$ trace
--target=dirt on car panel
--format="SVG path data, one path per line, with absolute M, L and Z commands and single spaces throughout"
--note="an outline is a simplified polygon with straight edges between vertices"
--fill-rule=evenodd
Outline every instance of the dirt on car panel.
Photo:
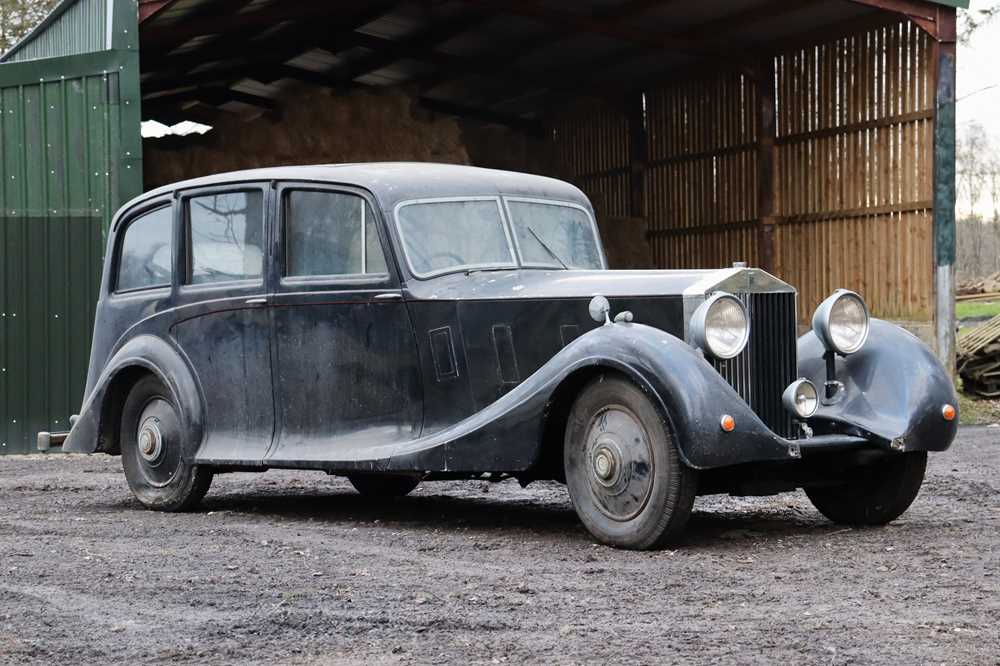
M 664 657 L 691 662 L 995 663 L 1000 650 L 1000 453 L 995 428 L 964 429 L 950 453 L 932 457 L 924 490 L 908 512 L 886 528 L 858 530 L 835 526 L 821 518 L 801 492 L 760 499 L 700 497 L 683 544 L 675 550 L 641 553 L 596 546 L 577 520 L 563 487 L 557 484 L 427 483 L 405 498 L 381 503 L 363 499 L 345 481 L 307 472 L 221 475 L 199 511 L 170 515 L 142 510 L 129 493 L 116 457 L 0 457 L 0 663 L 111 662 L 273 663 L 611 661 L 651 662 Z

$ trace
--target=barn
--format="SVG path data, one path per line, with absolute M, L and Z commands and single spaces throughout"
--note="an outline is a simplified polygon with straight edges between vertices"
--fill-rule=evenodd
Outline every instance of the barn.
M 38 27 L 0 60 L 0 453 L 29 452 L 38 430 L 61 431 L 80 408 L 106 231 L 115 208 L 150 186 L 207 173 L 261 165 L 389 160 L 456 162 L 546 174 L 572 181 L 592 197 L 613 267 L 722 267 L 741 260 L 770 271 L 800 288 L 799 317 L 804 326 L 817 303 L 838 286 L 862 292 L 876 316 L 900 322 L 933 345 L 948 364 L 953 357 L 955 16 L 968 0 L 376 0 L 364 2 L 289 2 L 266 0 L 63 0 Z M 202 122 L 211 131 L 142 140 L 140 123 Z

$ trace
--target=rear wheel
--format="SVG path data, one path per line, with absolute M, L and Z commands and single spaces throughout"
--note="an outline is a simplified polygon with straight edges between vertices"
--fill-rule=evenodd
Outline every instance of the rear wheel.
M 349 475 L 348 480 L 361 495 L 371 497 L 402 497 L 414 490 L 420 483 L 420 478 L 414 476 L 400 475 L 376 475 Z
M 564 441 L 564 462 L 568 490 L 577 514 L 594 537 L 605 544 L 628 549 L 654 549 L 676 541 L 683 531 L 692 510 L 696 489 L 696 472 L 681 462 L 674 438 L 662 415 L 646 394 L 631 382 L 619 377 L 600 377 L 586 386 L 577 399 L 570 413 Z
M 213 476 L 211 470 L 190 464 L 185 457 L 185 435 L 176 403 L 170 391 L 157 377 L 150 375 L 137 382 L 128 395 L 123 408 L 120 437 L 123 467 L 127 481 L 134 496 L 147 508 L 164 511 L 181 511 L 194 507 L 208 491 Z
M 912 452 L 893 456 L 877 463 L 870 464 L 860 469 L 855 479 L 846 484 L 826 487 L 807 488 L 805 493 L 818 511 L 833 522 L 860 526 L 883 525 L 897 518 L 907 510 L 918 494 L 924 478 L 927 456 L 927 452 Z

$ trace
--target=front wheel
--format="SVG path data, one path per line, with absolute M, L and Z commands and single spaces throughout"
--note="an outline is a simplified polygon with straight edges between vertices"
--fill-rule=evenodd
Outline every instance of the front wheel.
M 902 515 L 916 498 L 923 482 L 927 458 L 927 452 L 911 452 L 895 455 L 885 460 L 861 468 L 854 479 L 845 484 L 807 488 L 806 493 L 815 508 L 832 522 L 858 526 L 884 525 Z
M 208 491 L 213 475 L 210 469 L 193 465 L 185 457 L 185 435 L 179 411 L 170 391 L 157 377 L 150 375 L 138 381 L 129 393 L 123 408 L 120 435 L 122 461 L 126 479 L 134 496 L 147 508 L 164 511 L 181 511 L 194 507 Z
M 663 416 L 647 395 L 631 382 L 623 378 L 602 376 L 588 384 L 579 395 L 570 413 L 564 441 L 564 462 L 569 493 L 579 518 L 595 538 L 608 545 L 631 549 L 654 549 L 676 541 L 683 531 L 692 510 L 696 489 L 696 472 L 681 461 L 674 438 Z

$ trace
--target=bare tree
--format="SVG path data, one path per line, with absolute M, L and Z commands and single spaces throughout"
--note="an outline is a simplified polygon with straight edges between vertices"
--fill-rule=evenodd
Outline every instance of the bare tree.
M 8 50 L 43 19 L 55 4 L 57 0 L 0 0 L 0 53 L 4 53 Z
M 959 10 L 958 15 L 958 33 L 960 41 L 967 42 L 979 28 L 991 22 L 1000 15 L 1000 2 L 985 2 L 981 0 L 973 3 L 975 5 L 966 10 Z
M 983 126 L 976 121 L 965 126 L 957 141 L 956 152 L 957 220 L 957 270 L 962 279 L 986 276 L 1000 270 L 1000 154 Z

